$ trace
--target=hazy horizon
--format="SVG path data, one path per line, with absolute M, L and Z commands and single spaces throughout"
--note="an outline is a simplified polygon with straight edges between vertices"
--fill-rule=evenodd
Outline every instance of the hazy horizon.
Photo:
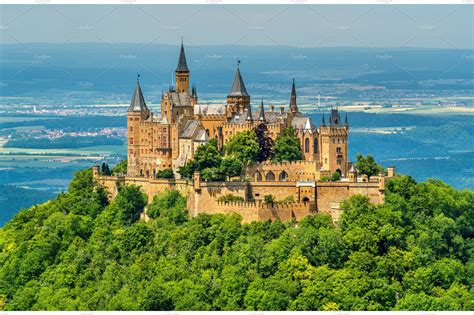
M 46 5 L 0 5 L 1 10 L 0 39 L 1 44 L 53 43 L 103 43 L 111 45 L 122 43 L 178 45 L 183 37 L 187 46 L 274 46 L 298 48 L 335 48 L 340 47 L 363 48 L 392 48 L 473 49 L 474 6 L 464 5 L 262 5 Z

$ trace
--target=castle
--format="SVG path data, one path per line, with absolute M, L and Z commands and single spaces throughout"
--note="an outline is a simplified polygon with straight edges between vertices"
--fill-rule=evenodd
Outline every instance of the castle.
M 262 98 L 257 111 L 252 109 L 251 98 L 245 86 L 238 61 L 236 73 L 225 103 L 209 105 L 199 103 L 196 86 L 190 87 L 190 74 L 183 44 L 181 44 L 177 67 L 175 71 L 176 86 L 163 93 L 161 99 L 161 115 L 156 115 L 148 109 L 138 79 L 127 114 L 128 173 L 123 176 L 102 176 L 94 167 L 94 175 L 97 181 L 108 188 L 112 197 L 117 193 L 116 182 L 140 185 L 151 199 L 157 193 L 166 189 L 177 189 L 187 196 L 190 215 L 202 213 L 240 213 L 244 222 L 269 219 L 289 220 L 293 218 L 298 219 L 316 212 L 327 212 L 336 220 L 340 213 L 338 204 L 349 196 L 361 193 L 370 197 L 372 201 L 378 203 L 383 201 L 385 178 L 383 174 L 368 181 L 358 177 L 356 171 L 348 160 L 348 140 L 349 126 L 346 114 L 343 123 L 337 109 L 332 109 L 326 123 L 324 114 L 319 128 L 314 125 L 309 117 L 302 114 L 298 108 L 295 81 L 293 80 L 288 109 L 282 106 L 276 110 L 271 104 L 266 112 Z M 245 169 L 244 180 L 237 182 L 203 182 L 198 172 L 191 181 L 183 179 L 169 180 L 154 178 L 157 171 L 171 168 L 178 178 L 177 169 L 192 160 L 198 147 L 215 138 L 220 149 L 237 133 L 253 129 L 261 124 L 265 124 L 268 136 L 275 140 L 287 127 L 293 127 L 300 142 L 304 159 L 300 161 L 274 163 L 268 162 L 258 163 Z M 231 203 L 219 202 L 218 198 L 227 194 L 238 196 L 245 202 Z M 263 200 L 265 195 L 272 195 L 278 200 L 292 200 L 292 202 L 266 204 Z M 320 181 L 330 176 L 337 171 L 342 179 L 336 182 Z M 390 167 L 388 176 L 393 176 L 394 170 Z

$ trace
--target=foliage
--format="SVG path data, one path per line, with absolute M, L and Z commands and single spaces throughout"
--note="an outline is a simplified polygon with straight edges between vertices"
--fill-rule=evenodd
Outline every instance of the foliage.
M 168 179 L 174 179 L 174 174 L 172 169 L 171 168 L 167 168 L 169 169 L 159 170 L 155 173 L 155 178 Z
M 340 173 L 338 172 L 334 172 L 333 174 L 332 172 L 331 179 L 333 181 L 339 181 L 341 177 Z
M 229 178 L 239 176 L 241 176 L 243 171 L 243 165 L 241 161 L 238 158 L 230 156 L 231 157 L 224 157 L 222 160 L 220 167 L 220 173 L 224 175 L 225 177 Z
M 268 135 L 268 130 L 266 124 L 262 123 L 253 129 L 256 135 L 259 148 L 258 154 L 255 161 L 260 162 L 266 161 L 272 159 L 274 154 L 273 148 L 274 144 L 274 140 Z
M 122 175 L 127 174 L 128 163 L 127 159 L 125 159 L 116 164 L 112 169 L 112 175 Z
M 218 198 L 217 200 L 221 202 L 243 202 L 244 200 L 244 198 L 240 196 L 238 196 L 231 194 L 227 194 Z
M 238 215 L 202 215 L 189 219 L 186 214 L 186 199 L 176 191 L 166 191 L 157 195 L 148 207 L 148 214 L 154 218 L 146 223 L 135 219 L 135 214 L 143 209 L 147 201 L 136 186 L 122 186 L 116 198 L 109 204 L 103 190 L 93 187 L 92 172 L 88 170 L 77 173 L 67 192 L 46 203 L 21 211 L 0 230 L 0 305 L 7 310 L 316 310 L 435 310 L 474 311 L 472 292 L 473 276 L 474 194 L 471 190 L 457 191 L 437 180 L 417 183 L 409 177 L 399 176 L 387 181 L 385 203 L 373 206 L 365 196 L 354 196 L 342 203 L 343 213 L 337 227 L 328 215 L 318 214 L 306 218 L 297 224 L 265 221 L 242 224 Z
M 217 148 L 217 141 L 210 141 L 205 144 L 198 147 L 195 152 L 194 159 L 190 161 L 185 165 L 178 169 L 178 173 L 184 178 L 192 178 L 195 171 L 200 171 L 202 176 L 204 172 L 203 179 L 208 180 L 213 180 L 212 176 L 218 177 L 216 175 L 220 166 L 222 159 L 221 155 Z M 222 176 L 219 174 L 220 178 Z
M 225 146 L 225 151 L 226 155 L 234 157 L 242 162 L 246 166 L 253 164 L 257 159 L 259 155 L 260 149 L 256 133 L 252 129 L 247 131 L 239 132 L 234 135 Z
M 284 130 L 282 134 L 277 136 L 274 147 L 274 155 L 272 159 L 273 162 L 289 161 L 302 160 L 303 158 L 301 147 L 299 140 L 296 135 L 296 131 L 293 127 L 289 127 Z
M 186 203 L 186 199 L 176 190 L 165 190 L 165 191 L 154 196 L 152 203 L 148 206 L 147 213 L 151 218 L 166 217 L 172 222 L 179 224 L 187 221 Z
M 321 176 L 320 181 L 323 182 L 327 182 L 331 179 L 327 176 Z
M 268 204 L 274 204 L 276 201 L 275 197 L 273 195 L 269 194 L 267 195 L 265 195 L 264 198 L 264 202 Z
M 356 157 L 357 158 L 356 167 L 359 173 L 363 175 L 367 175 L 370 180 L 370 177 L 378 174 L 384 171 L 383 167 L 377 164 L 373 156 L 369 155 L 365 157 L 360 154 L 357 154 Z

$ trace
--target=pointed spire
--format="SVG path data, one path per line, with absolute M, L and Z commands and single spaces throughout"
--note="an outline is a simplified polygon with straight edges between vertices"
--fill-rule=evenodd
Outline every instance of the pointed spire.
M 326 126 L 325 120 L 325 116 L 323 112 L 322 117 L 322 122 L 321 126 Z
M 140 85 L 139 79 L 140 75 L 138 73 L 137 78 L 137 80 L 135 89 L 134 93 L 132 97 L 131 103 L 127 111 L 130 112 L 136 111 L 140 112 L 144 111 L 148 111 L 146 104 Z
M 249 122 L 253 122 L 253 118 L 251 108 L 251 106 L 250 103 L 247 111 L 246 121 Z
M 298 113 L 297 100 L 295 84 L 295 81 L 293 77 L 291 96 L 290 99 L 290 112 L 294 114 Z
M 263 101 L 263 96 L 261 102 L 260 106 L 259 119 L 259 121 L 264 122 L 265 120 L 265 115 Z
M 185 53 L 184 49 L 183 38 L 182 40 L 180 52 L 178 64 L 176 71 L 185 72 L 189 72 L 189 69 L 187 65 Z
M 193 84 L 192 87 L 192 94 L 191 92 L 193 99 L 195 97 L 196 93 L 195 88 L 195 84 Z
M 232 88 L 228 96 L 249 96 L 249 95 L 246 90 L 240 71 L 240 60 L 238 60 L 237 63 L 237 69 L 233 84 L 232 83 Z

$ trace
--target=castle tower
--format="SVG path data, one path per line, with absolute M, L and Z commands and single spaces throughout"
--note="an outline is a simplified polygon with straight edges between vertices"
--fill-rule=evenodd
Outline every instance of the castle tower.
M 230 92 L 227 98 L 227 104 L 231 106 L 233 112 L 238 112 L 243 113 L 244 110 L 248 109 L 250 102 L 250 96 L 247 92 L 240 71 L 240 60 L 238 60 L 237 69 L 233 84 Z
M 295 80 L 293 79 L 291 95 L 290 100 L 290 106 L 289 106 L 291 114 L 295 114 L 299 113 L 297 105 L 297 100 L 295 84 Z
M 346 120 L 344 125 L 342 125 L 340 115 L 337 109 L 331 109 L 328 126 L 325 124 L 324 115 L 320 129 L 320 147 L 321 149 L 320 160 L 323 170 L 334 172 L 339 172 L 343 176 L 347 176 L 348 170 L 348 136 L 349 128 L 346 115 Z
M 147 107 L 139 82 L 139 76 L 138 74 L 135 90 L 133 94 L 132 99 L 127 111 L 127 136 L 128 150 L 127 154 L 128 158 L 128 176 L 138 176 L 144 174 L 140 174 L 140 168 L 139 164 L 140 156 L 140 124 L 150 116 L 150 112 Z
M 189 77 L 190 73 L 189 69 L 187 65 L 183 43 L 182 41 L 181 46 L 180 53 L 177 67 L 175 72 L 176 76 L 176 91 L 179 93 L 184 93 L 182 92 L 189 94 Z

